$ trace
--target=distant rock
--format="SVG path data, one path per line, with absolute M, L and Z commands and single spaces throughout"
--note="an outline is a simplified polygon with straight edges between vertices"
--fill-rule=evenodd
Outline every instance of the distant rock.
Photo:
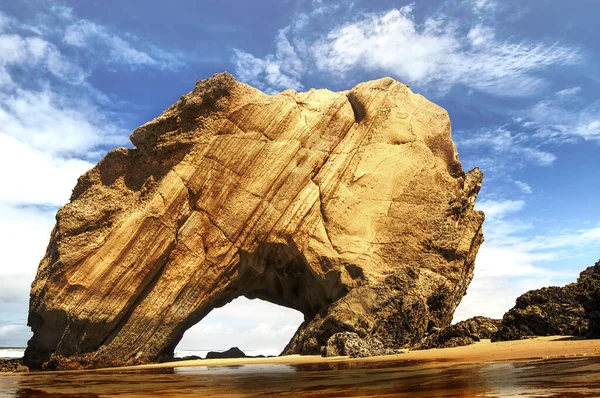
M 581 288 L 576 282 L 562 287 L 548 287 L 530 291 L 517 298 L 515 306 L 505 313 L 498 331 L 493 337 L 493 341 L 515 340 L 539 336 L 562 335 L 582 336 L 586 334 L 588 327 L 588 321 L 583 307 L 577 299 Z
M 203 359 L 199 356 L 195 355 L 190 355 L 192 356 L 178 357 L 174 358 L 173 361 L 187 361 L 195 360 L 199 360 Z
M 582 306 L 585 314 L 588 320 L 588 329 L 586 335 L 591 338 L 600 338 L 600 260 L 593 266 L 588 268 L 581 273 L 578 279 L 577 284 L 579 287 L 577 295 L 577 299 Z
M 136 129 L 130 137 L 134 147 L 114 149 L 79 179 L 68 204 L 57 212 L 55 227 L 31 288 L 28 323 L 34 333 L 25 352 L 26 364 L 38 369 L 51 360 L 51 367 L 64 369 L 170 360 L 185 331 L 213 310 L 241 296 L 265 300 L 300 311 L 305 319 L 283 353 L 288 354 L 318 354 L 336 332 L 353 332 L 370 342 L 379 341 L 389 350 L 418 344 L 429 329 L 447 327 L 473 276 L 475 258 L 483 239 L 484 214 L 473 208 L 484 176 L 480 170 L 463 171 L 451 133 L 449 113 L 391 77 L 373 80 L 341 92 L 311 89 L 302 93 L 290 89 L 271 96 L 238 81 L 226 72 L 201 81 L 159 116 Z
M 502 321 L 481 316 L 477 316 L 449 326 L 443 329 L 432 330 L 421 342 L 414 347 L 414 349 L 448 348 L 469 345 L 484 339 L 491 339 L 493 335 L 497 332 Z
M 246 354 L 237 347 L 233 347 L 228 350 L 223 352 L 214 352 L 212 351 L 207 353 L 206 358 L 207 359 L 220 359 L 243 358 L 247 358 Z

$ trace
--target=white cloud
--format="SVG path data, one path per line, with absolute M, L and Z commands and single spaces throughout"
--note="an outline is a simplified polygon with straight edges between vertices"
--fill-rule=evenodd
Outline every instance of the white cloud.
M 525 156 L 525 157 L 541 166 L 548 166 L 552 164 L 557 158 L 557 156 L 551 153 L 543 151 L 533 148 L 521 148 L 520 150 Z
M 67 62 L 53 45 L 37 36 L 29 37 L 5 33 L 7 34 L 0 34 L 0 83 L 5 87 L 14 84 L 10 74 L 10 68 L 14 67 L 27 68 L 34 68 L 40 65 L 44 66 L 46 70 L 55 76 L 77 83 L 81 82 L 84 78 L 85 74 L 80 68 L 73 64 Z
M 133 66 L 151 66 L 165 68 L 169 68 L 182 65 L 176 57 L 152 46 L 148 46 L 148 51 L 154 53 L 151 55 L 145 51 L 135 48 L 133 44 L 116 34 L 112 32 L 107 28 L 87 20 L 79 20 L 66 27 L 64 34 L 64 42 L 72 46 L 83 48 L 87 48 L 93 51 L 107 51 L 109 60 L 116 63 L 127 64 Z M 68 15 L 68 19 L 73 19 L 72 15 Z
M 515 185 L 525 194 L 532 194 L 533 192 L 533 191 L 530 185 L 524 182 L 516 180 L 515 182 L 514 180 Z
M 25 342 L 31 337 L 31 333 L 28 327 L 24 325 L 14 325 L 0 325 L 0 346 L 7 347 L 23 347 Z
M 215 309 L 206 317 L 187 331 L 176 349 L 177 351 L 196 350 L 225 350 L 231 347 L 236 346 L 246 352 L 252 352 L 254 356 L 258 354 L 269 355 L 278 355 L 289 341 L 303 320 L 303 316 L 300 312 L 256 299 L 250 300 L 244 297 L 240 297 L 223 307 Z
M 471 6 L 473 13 L 478 16 L 487 15 L 494 11 L 499 7 L 497 0 L 467 0 L 466 3 Z
M 575 63 L 579 57 L 578 52 L 562 46 L 537 43 L 513 43 L 496 40 L 492 29 L 477 25 L 467 35 L 471 43 L 466 43 L 450 22 L 443 30 L 435 23 L 436 29 L 431 29 L 430 19 L 421 26 L 416 24 L 411 14 L 411 8 L 392 10 L 382 15 L 372 15 L 334 30 L 316 46 L 317 65 L 324 70 L 343 73 L 358 67 L 368 70 L 379 70 L 399 77 L 412 83 L 429 86 L 434 85 L 444 91 L 456 84 L 462 84 L 493 94 L 511 96 L 527 96 L 539 90 L 546 83 L 533 72 L 550 66 Z
M 54 221 L 55 208 L 49 208 L 34 206 L 14 206 L 0 202 L 0 250 L 3 256 L 0 267 L 0 346 L 23 346 L 31 335 L 29 328 L 25 326 L 28 308 L 29 290 L 36 273 L 38 264 L 44 253 Z M 17 185 L 6 185 L 4 172 L 1 176 L 0 186 L 10 188 L 0 191 L 4 193 L 9 190 L 21 188 Z M 20 184 L 34 183 L 38 182 L 29 175 L 20 180 Z M 10 170 L 17 170 L 19 163 L 13 163 Z M 45 195 L 40 189 L 36 195 Z M 0 170 L 6 170 L 2 163 Z M 6 326 L 6 322 L 15 324 Z M 47 178 L 52 176 L 45 174 Z M 0 148 L 4 147 L 2 142 Z M 48 187 L 39 187 L 43 189 Z
M 497 32 L 490 26 L 484 26 L 477 17 L 469 23 L 446 14 L 438 13 L 420 23 L 415 20 L 413 9 L 413 5 L 374 14 L 363 14 L 351 21 L 329 28 L 329 23 L 320 27 L 307 23 L 307 15 L 297 18 L 301 23 L 292 24 L 279 33 L 276 39 L 277 51 L 261 58 L 239 50 L 235 50 L 236 70 L 241 79 L 255 83 L 259 81 L 264 87 L 275 89 L 290 87 L 299 87 L 303 74 L 314 69 L 343 78 L 350 73 L 371 72 L 384 73 L 432 91 L 446 92 L 453 86 L 459 84 L 490 93 L 505 96 L 529 96 L 545 86 L 546 81 L 536 73 L 549 67 L 577 63 L 581 58 L 578 50 L 551 43 L 502 41 L 497 36 Z M 473 6 L 475 11 L 496 7 L 494 2 L 476 1 Z M 286 50 L 280 49 L 281 34 L 285 35 Z
M 525 202 L 521 200 L 481 200 L 476 203 L 477 209 L 485 212 L 487 220 L 494 219 L 498 219 L 502 218 L 508 214 L 517 212 L 523 209 L 525 205 Z
M 69 155 L 83 155 L 100 145 L 114 146 L 125 143 L 124 131 L 110 123 L 94 105 L 85 100 L 76 103 L 47 88 L 41 91 L 34 91 L 19 89 L 7 91 L 0 90 L 0 133 L 13 137 L 34 149 L 42 150 L 48 154 Z
M 529 163 L 541 166 L 551 166 L 558 157 L 552 153 L 536 148 L 538 144 L 532 135 L 521 127 L 517 127 L 517 132 L 514 132 L 505 125 L 494 129 L 485 129 L 465 132 L 461 131 L 456 132 L 455 139 L 461 151 L 466 149 L 477 155 L 473 162 L 477 164 L 486 165 L 486 171 L 506 173 L 511 170 L 522 167 Z
M 522 127 L 533 131 L 535 139 L 555 144 L 572 143 L 582 141 L 600 141 L 600 100 L 590 102 L 583 99 L 580 95 L 582 91 L 581 87 L 571 87 L 557 92 L 552 96 L 536 103 L 535 105 L 523 113 L 523 117 L 519 118 Z
M 572 97 L 580 93 L 582 89 L 578 86 L 574 87 L 573 87 L 561 90 L 557 92 L 556 91 L 556 96 L 562 98 L 567 98 Z
M 493 29 L 488 27 L 483 26 L 481 23 L 471 28 L 467 36 L 473 46 L 481 46 L 489 43 L 493 41 L 495 37 L 495 33 Z
M 92 167 L 100 153 L 127 142 L 127 130 L 120 126 L 120 118 L 105 107 L 109 102 L 104 94 L 93 87 L 87 80 L 94 67 L 100 63 L 123 64 L 128 67 L 144 66 L 161 69 L 171 68 L 180 61 L 166 52 L 129 34 L 127 40 L 110 29 L 84 20 L 79 22 L 89 30 L 82 33 L 78 42 L 58 44 L 68 27 L 79 24 L 70 9 L 57 7 L 53 25 L 30 26 L 0 13 L 0 251 L 3 255 L 0 269 L 0 346 L 14 345 L 23 346 L 30 335 L 29 328 L 25 326 L 27 314 L 30 285 L 34 278 L 40 260 L 44 254 L 55 219 L 56 209 L 67 202 L 78 177 Z M 65 44 L 71 47 L 68 56 L 61 52 Z
M 588 264 L 572 260 L 579 257 L 582 248 L 593 248 L 600 249 L 600 229 L 582 230 L 577 232 L 556 235 L 528 237 L 521 235 L 512 238 L 496 236 L 486 232 L 497 228 L 493 225 L 489 225 L 483 229 L 487 239 L 481 247 L 476 260 L 474 278 L 454 317 L 454 322 L 478 315 L 499 318 L 514 305 L 516 297 L 530 290 L 550 286 L 561 286 L 576 280 L 578 275 Z M 559 261 L 563 264 L 559 270 L 542 264 Z M 565 266 L 570 263 L 580 268 Z
M 579 273 L 590 264 L 582 263 L 577 259 L 589 257 L 586 253 L 591 250 L 597 252 L 600 248 L 600 227 L 576 230 L 566 230 L 550 234 L 533 234 L 534 225 L 522 222 L 523 216 L 514 214 L 525 207 L 524 201 L 504 200 L 484 200 L 476 205 L 487 213 L 484 225 L 484 234 L 486 239 L 480 249 L 476 260 L 474 278 L 454 317 L 454 322 L 478 315 L 499 318 L 514 305 L 516 297 L 530 290 L 550 286 L 560 286 L 575 281 Z M 550 267 L 551 263 L 561 263 L 560 268 Z
M 50 151 L 46 152 L 31 147 L 11 136 L 0 132 L 0 169 L 5 171 L 0 174 L 0 186 L 4 187 L 0 193 L 0 205 L 9 204 L 14 206 L 23 205 L 35 205 L 58 206 L 66 203 L 78 177 L 94 165 L 89 162 L 74 158 L 65 158 L 54 156 Z
M 8 25 L 9 21 L 7 17 L 3 14 L 0 11 L 0 33 L 4 31 L 5 27 Z
M 262 89 L 269 93 L 273 93 L 283 89 L 293 88 L 300 91 L 303 87 L 300 81 L 301 77 L 304 72 L 304 65 L 300 58 L 286 36 L 286 28 L 278 33 L 276 40 L 276 54 L 270 54 L 263 58 L 259 58 L 238 49 L 235 49 L 236 72 L 237 78 Z

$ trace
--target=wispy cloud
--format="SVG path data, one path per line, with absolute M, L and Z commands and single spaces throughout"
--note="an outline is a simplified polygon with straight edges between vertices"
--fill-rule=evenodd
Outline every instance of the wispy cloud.
M 80 84 L 87 75 L 80 67 L 67 61 L 53 44 L 38 36 L 21 36 L 20 34 L 4 32 L 0 34 L 0 83 L 4 88 L 15 84 L 11 76 L 11 70 L 16 69 L 29 69 L 42 67 L 45 72 L 67 81 Z
M 579 51 L 556 43 L 513 41 L 498 38 L 494 26 L 485 26 L 477 15 L 473 15 L 470 24 L 453 16 L 438 12 L 420 22 L 415 21 L 414 4 L 380 13 L 363 14 L 353 20 L 316 32 L 314 24 L 309 24 L 311 31 L 306 31 L 306 23 L 291 25 L 281 31 L 276 40 L 276 52 L 260 58 L 236 49 L 237 73 L 242 78 L 251 78 L 246 71 L 251 61 L 252 71 L 260 71 L 266 78 L 259 80 L 265 88 L 281 89 L 285 81 L 288 86 L 299 87 L 304 74 L 313 70 L 343 78 L 356 73 L 369 72 L 381 72 L 428 90 L 444 93 L 454 86 L 459 84 L 499 96 L 529 96 L 545 86 L 547 82 L 536 73 L 547 68 L 578 63 L 582 57 Z M 473 5 L 473 12 L 494 6 L 493 2 L 476 1 Z M 287 63 L 289 54 L 293 54 L 294 65 L 291 69 Z M 286 38 L 287 47 L 279 45 L 283 34 Z M 306 21 L 306 15 L 301 20 Z
M 261 88 L 267 92 L 272 93 L 289 88 L 300 90 L 304 87 L 300 82 L 305 70 L 305 66 L 294 48 L 288 39 L 285 29 L 278 33 L 276 40 L 276 54 L 270 54 L 263 58 L 256 57 L 239 49 L 235 49 L 236 72 L 238 79 Z
M 589 141 L 600 141 L 600 100 L 588 103 L 579 97 L 581 87 L 573 87 L 559 91 L 553 96 L 539 102 L 529 111 L 524 119 L 523 126 L 535 130 L 535 136 L 548 142 L 560 143 L 575 142 L 582 140 Z
M 503 200 L 499 201 L 495 200 L 481 200 L 477 202 L 477 209 L 484 211 L 487 220 L 492 220 L 502 218 L 507 214 L 517 212 L 523 209 L 525 202 L 522 200 Z
M 110 30 L 106 27 L 87 20 L 75 20 L 69 15 L 68 19 L 69 23 L 64 31 L 63 41 L 67 44 L 95 54 L 106 54 L 105 58 L 99 58 L 106 62 L 128 65 L 132 67 L 148 66 L 164 69 L 176 69 L 183 65 L 180 54 L 163 50 L 151 44 L 146 43 L 142 44 L 142 40 L 135 36 L 131 35 L 123 37 Z
M 527 165 L 548 166 L 552 165 L 557 158 L 555 154 L 540 148 L 546 142 L 536 140 L 530 132 L 514 124 L 489 129 L 483 128 L 473 131 L 458 131 L 454 134 L 455 140 L 462 154 L 462 158 L 470 163 L 477 164 L 484 168 L 488 172 L 498 175 L 508 175 L 512 171 L 520 169 Z
M 533 192 L 533 191 L 532 187 L 528 184 L 524 182 L 517 180 L 513 182 L 515 183 L 515 185 L 525 194 L 532 194 Z
M 317 43 L 315 53 L 319 69 L 344 74 L 356 68 L 363 68 L 367 70 L 377 70 L 395 75 L 409 82 L 426 86 L 436 85 L 440 91 L 446 91 L 454 85 L 461 84 L 498 95 L 515 96 L 529 95 L 537 91 L 545 82 L 533 73 L 550 66 L 574 63 L 579 59 L 578 51 L 555 44 L 548 45 L 544 43 L 506 42 L 496 39 L 493 28 L 477 24 L 469 30 L 466 42 L 453 23 L 440 19 L 427 19 L 421 24 L 416 23 L 412 14 L 412 5 L 380 14 L 372 14 L 358 21 L 349 23 L 328 33 L 326 37 Z

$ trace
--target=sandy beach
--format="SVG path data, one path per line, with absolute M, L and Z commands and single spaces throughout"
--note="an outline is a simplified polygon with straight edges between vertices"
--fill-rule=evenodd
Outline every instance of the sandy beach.
M 412 351 L 403 354 L 362 358 L 307 356 L 292 355 L 269 358 L 214 359 L 171 362 L 128 367 L 122 369 L 153 369 L 177 367 L 202 366 L 224 366 L 262 364 L 298 365 L 305 364 L 352 363 L 376 362 L 381 363 L 390 362 L 409 361 L 467 363 L 475 363 L 505 361 L 524 361 L 581 356 L 600 356 L 600 340 L 594 339 L 590 340 L 561 336 L 550 336 L 523 340 L 499 342 L 492 343 L 488 340 L 483 340 L 475 344 L 461 347 Z
M 290 397 L 337 397 L 341 396 L 364 397 L 509 397 L 513 396 L 528 397 L 548 396 L 555 397 L 600 397 L 600 340 L 584 340 L 565 337 L 543 337 L 527 340 L 493 343 L 486 341 L 464 347 L 415 351 L 399 355 L 352 359 L 343 357 L 323 358 L 316 356 L 290 356 L 271 358 L 222 359 L 186 361 L 146 365 L 123 368 L 56 372 L 34 372 L 27 374 L 0 374 L 0 397 L 141 397 L 156 396 L 167 397 L 190 396 L 228 397 L 233 396 Z

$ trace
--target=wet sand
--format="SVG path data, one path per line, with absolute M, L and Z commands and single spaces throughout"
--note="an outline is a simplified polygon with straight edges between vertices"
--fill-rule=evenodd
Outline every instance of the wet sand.
M 475 363 L 492 361 L 527 360 L 547 359 L 561 357 L 600 355 L 600 340 L 590 340 L 561 336 L 552 336 L 523 340 L 492 343 L 488 339 L 475 344 L 462 347 L 413 351 L 403 354 L 364 358 L 353 358 L 341 357 L 325 358 L 318 356 L 303 356 L 295 355 L 271 358 L 218 359 L 185 361 L 157 364 L 145 365 L 130 367 L 131 369 L 181 367 L 202 365 L 207 366 L 262 364 L 290 364 L 288 365 L 319 363 L 354 362 L 392 362 L 412 360 L 427 361 L 443 361 L 457 363 Z
M 308 357 L 290 357 L 192 361 L 114 369 L 68 372 L 43 372 L 27 374 L 0 374 L 0 396 L 17 397 L 78 397 L 215 396 L 219 397 L 244 396 L 374 397 L 379 396 L 416 397 L 509 397 L 513 396 L 536 397 L 600 397 L 600 340 L 578 340 L 560 337 L 510 342 L 490 343 L 485 341 L 471 346 L 438 350 L 414 351 L 401 355 L 360 359 Z

